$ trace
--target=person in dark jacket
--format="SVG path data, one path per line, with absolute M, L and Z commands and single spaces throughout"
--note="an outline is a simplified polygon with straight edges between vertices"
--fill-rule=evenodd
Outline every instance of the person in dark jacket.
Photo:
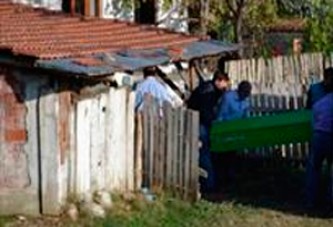
M 199 158 L 199 166 L 207 172 L 207 177 L 200 177 L 200 182 L 201 192 L 205 193 L 209 193 L 215 191 L 215 182 L 214 171 L 211 158 L 209 142 L 209 133 L 212 122 L 215 120 L 217 108 L 223 94 L 227 90 L 229 83 L 229 79 L 228 74 L 217 71 L 214 74 L 213 80 L 204 82 L 195 89 L 191 95 L 187 103 L 188 108 L 198 111 L 200 115 L 200 132 L 199 132 L 201 144 Z

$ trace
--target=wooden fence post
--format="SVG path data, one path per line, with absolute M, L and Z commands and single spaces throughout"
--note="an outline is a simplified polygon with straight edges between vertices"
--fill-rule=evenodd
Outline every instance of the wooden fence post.
M 181 108 L 172 109 L 170 104 L 164 104 L 162 113 L 160 110 L 161 105 L 152 99 L 146 98 L 142 114 L 143 135 L 142 144 L 143 149 L 142 153 L 143 161 L 142 169 L 143 183 L 144 187 L 155 190 L 166 189 L 183 198 L 194 200 L 198 199 L 199 162 L 198 161 L 199 150 L 198 146 L 199 132 L 199 118 L 198 114 L 192 111 Z M 137 138 L 136 149 L 137 155 L 139 155 L 140 143 Z M 139 125 L 137 120 L 137 128 L 136 137 L 138 138 Z

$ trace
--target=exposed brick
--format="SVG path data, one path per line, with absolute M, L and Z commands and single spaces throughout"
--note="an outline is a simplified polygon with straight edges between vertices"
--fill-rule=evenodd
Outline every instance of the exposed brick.
M 61 164 L 63 164 L 68 151 L 70 147 L 70 118 L 71 98 L 71 93 L 69 92 L 63 92 L 59 94 L 59 101 L 60 109 L 63 111 L 60 111 L 59 115 L 58 122 L 59 128 L 58 126 L 59 145 L 61 157 Z
M 26 130 L 22 129 L 18 130 L 5 130 L 5 141 L 9 143 L 18 142 L 25 142 L 27 139 L 27 134 Z
M 11 73 L 10 69 L 0 65 L 0 138 L 1 148 L 0 157 L 0 192 L 2 188 L 11 189 L 17 189 L 24 188 L 30 185 L 29 171 L 28 164 L 29 160 L 27 154 L 24 149 L 24 145 L 27 143 L 26 119 L 27 110 L 23 100 L 24 95 L 22 90 L 23 86 L 22 82 L 17 79 L 16 75 Z
M 17 100 L 14 93 L 13 92 L 11 93 L 4 93 L 1 95 L 3 100 L 2 101 L 7 105 L 14 105 L 17 101 Z
M 11 114 L 13 115 L 6 115 L 4 118 L 5 122 L 4 129 L 9 130 L 15 130 L 22 129 L 24 126 L 24 122 L 25 120 L 23 115 L 21 114 L 22 115 L 15 114 Z
M 0 190 L 3 188 L 16 188 L 14 189 L 24 188 L 30 185 L 30 181 L 28 171 L 28 161 L 27 156 L 22 150 L 22 146 L 17 144 L 6 145 L 4 150 L 0 154 Z
M 20 116 L 25 115 L 26 111 L 26 107 L 22 104 L 18 103 L 12 103 L 6 106 L 5 114 L 8 116 L 15 115 L 16 115 Z

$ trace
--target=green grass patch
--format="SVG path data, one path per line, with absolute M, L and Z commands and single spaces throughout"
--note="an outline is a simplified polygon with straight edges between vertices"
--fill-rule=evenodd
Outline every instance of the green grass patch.
M 305 216 L 294 215 L 268 209 L 253 207 L 248 205 L 244 205 L 232 202 L 224 202 L 220 204 L 211 203 L 206 201 L 201 201 L 193 204 L 162 196 L 156 201 L 152 203 L 139 199 L 131 203 L 121 202 L 117 204 L 117 208 L 113 210 L 105 220 L 82 219 L 76 226 L 82 226 L 121 227 L 197 227 L 207 226 L 209 227 L 228 226 L 285 226 L 332 226 L 333 219 L 313 218 Z
M 304 177 L 304 169 L 293 169 L 279 165 L 275 168 L 262 168 L 262 166 L 254 168 L 243 165 L 245 169 L 238 172 L 234 185 L 224 192 L 224 201 L 220 203 L 214 203 L 206 201 L 200 201 L 196 203 L 185 202 L 171 197 L 167 195 L 158 195 L 156 200 L 152 202 L 147 201 L 143 196 L 139 194 L 133 199 L 124 199 L 120 196 L 113 196 L 114 206 L 105 219 L 95 219 L 88 217 L 81 217 L 78 222 L 74 223 L 68 220 L 66 217 L 55 220 L 49 219 L 29 219 L 25 222 L 11 223 L 11 226 L 65 226 L 76 227 L 80 226 L 95 227 L 212 227 L 226 227 L 230 226 L 245 227 L 282 227 L 286 226 L 305 227 L 324 227 L 333 226 L 333 219 L 326 216 L 314 215 L 310 215 L 303 212 L 301 203 Z M 0 219 L 0 226 L 5 226 L 12 220 L 6 219 Z

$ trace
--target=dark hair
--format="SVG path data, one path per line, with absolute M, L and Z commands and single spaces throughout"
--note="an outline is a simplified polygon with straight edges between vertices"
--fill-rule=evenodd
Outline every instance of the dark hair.
M 144 77 L 150 76 L 154 76 L 156 74 L 156 70 L 155 67 L 147 67 L 143 69 L 143 73 Z
M 327 67 L 329 68 L 325 68 L 324 73 L 324 79 L 329 79 L 327 78 L 333 77 L 333 67 Z
M 245 90 L 248 91 L 252 89 L 252 86 L 250 82 L 245 80 L 243 81 L 241 81 L 238 86 L 238 90 L 243 91 Z
M 328 92 L 332 92 L 333 90 L 333 67 L 329 67 L 324 70 L 324 82 L 325 88 L 327 91 Z
M 237 93 L 238 93 L 240 99 L 243 100 L 251 95 L 252 86 L 250 82 L 248 81 L 241 81 L 239 85 L 238 84 L 238 89 Z
M 229 81 L 228 80 L 230 79 L 227 73 L 219 71 L 220 70 L 216 70 L 214 73 L 213 77 L 213 81 L 216 81 L 217 79 L 221 79 Z

